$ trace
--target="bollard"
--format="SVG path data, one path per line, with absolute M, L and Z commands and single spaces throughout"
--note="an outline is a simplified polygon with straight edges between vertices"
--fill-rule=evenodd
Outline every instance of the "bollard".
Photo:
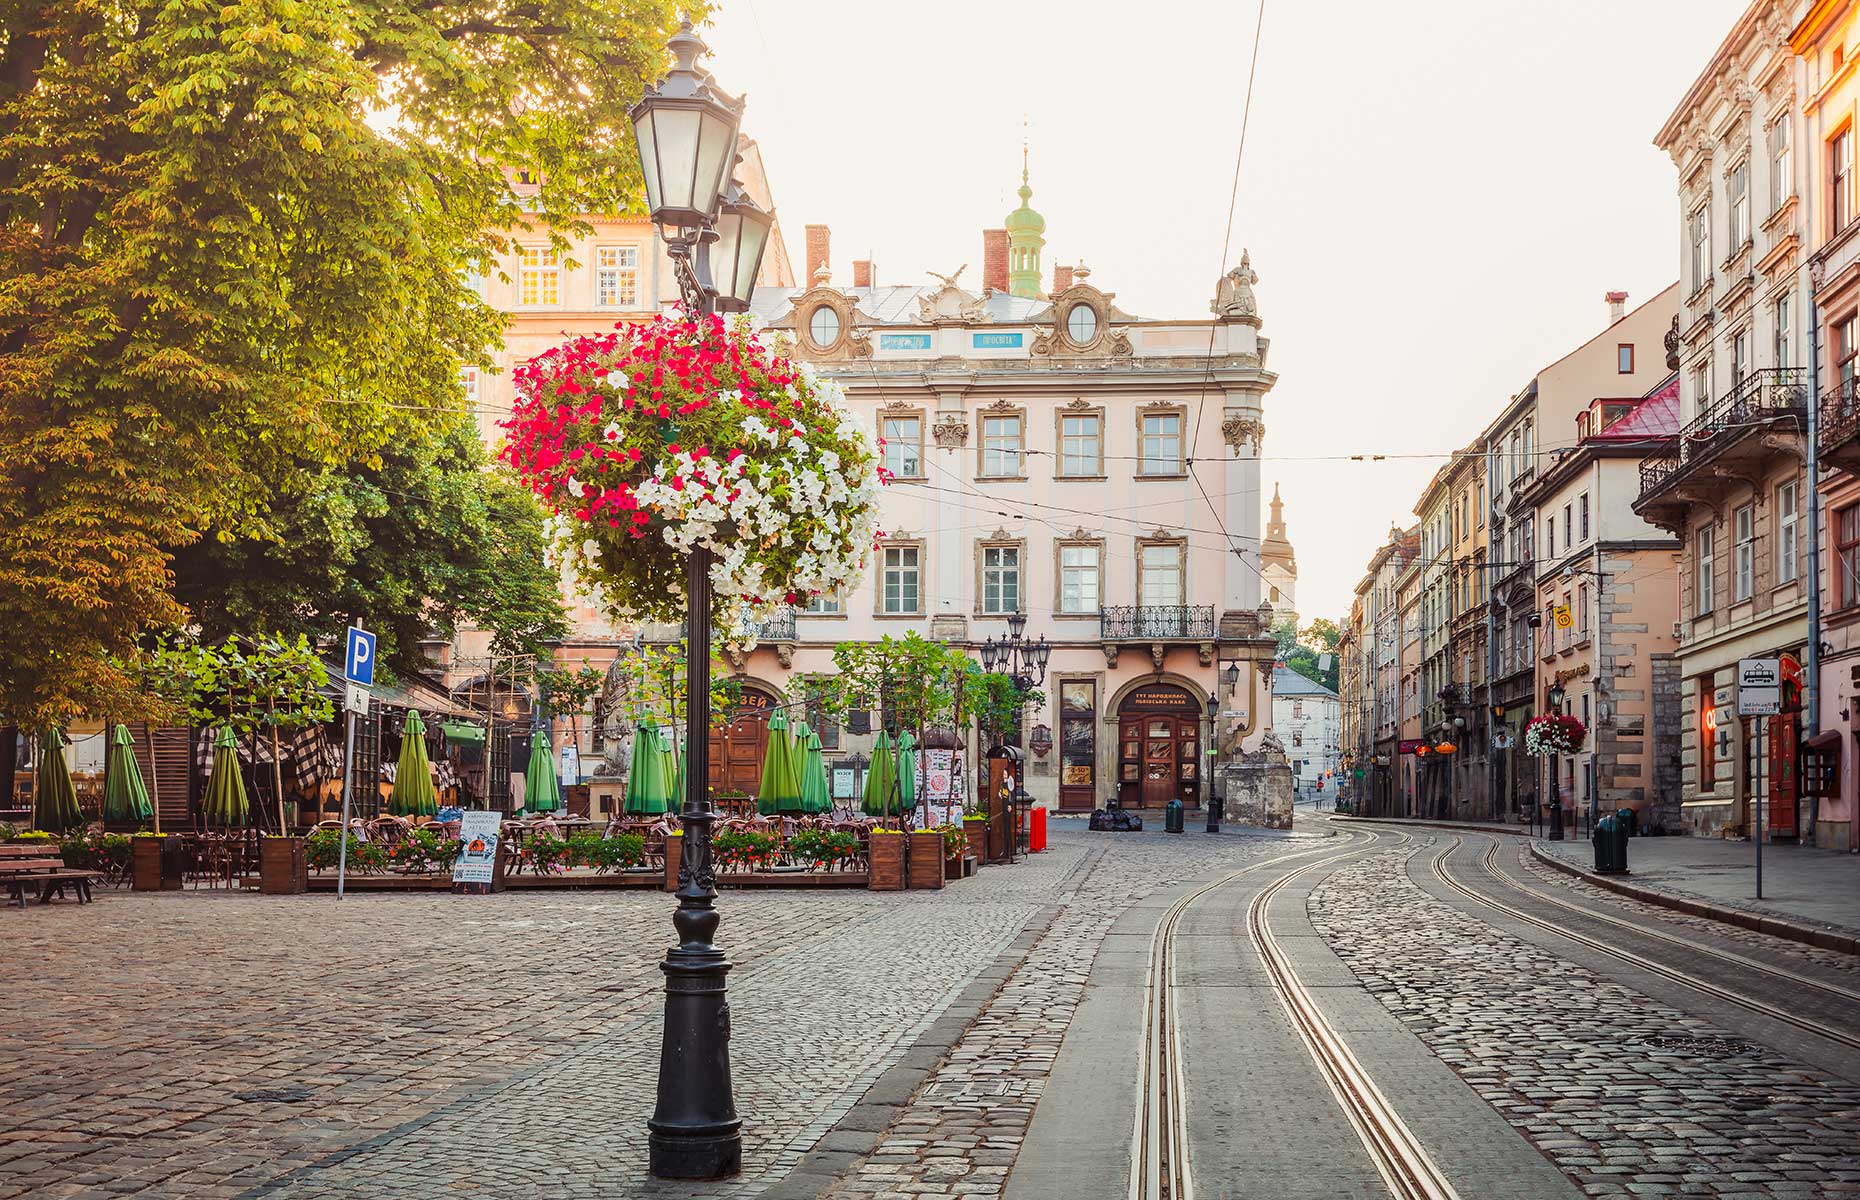
M 1210 796 L 1207 813 L 1206 833 L 1219 833 L 1222 819 L 1224 802 L 1223 798 L 1217 793 Z
M 1165 832 L 1180 834 L 1185 832 L 1184 823 L 1184 807 L 1179 798 L 1172 798 L 1165 807 Z

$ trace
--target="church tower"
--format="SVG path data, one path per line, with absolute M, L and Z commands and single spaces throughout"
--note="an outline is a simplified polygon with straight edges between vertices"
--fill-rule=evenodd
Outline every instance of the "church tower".
M 1044 245 L 1045 219 L 1030 207 L 1031 188 L 1028 182 L 1027 148 L 1023 145 L 1023 180 L 1018 192 L 1021 202 L 1019 207 L 1007 216 L 1004 223 L 1009 235 L 1009 294 L 1033 299 L 1041 296 L 1041 251 Z
M 1267 593 L 1266 600 L 1274 609 L 1274 624 L 1287 619 L 1297 622 L 1295 594 L 1297 569 L 1293 548 L 1287 537 L 1283 514 L 1283 504 L 1276 481 L 1274 495 L 1270 503 L 1270 516 L 1260 548 L 1260 566 Z

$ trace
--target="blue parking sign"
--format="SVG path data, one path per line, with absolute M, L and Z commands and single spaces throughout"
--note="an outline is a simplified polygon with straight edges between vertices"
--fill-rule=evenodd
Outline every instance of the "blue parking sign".
M 376 635 L 352 626 L 348 631 L 347 648 L 345 658 L 345 677 L 351 682 L 365 686 L 372 686 L 375 662 Z

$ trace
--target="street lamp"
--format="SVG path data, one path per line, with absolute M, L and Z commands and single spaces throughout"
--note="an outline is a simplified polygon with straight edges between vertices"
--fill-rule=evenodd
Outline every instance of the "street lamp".
M 714 943 L 718 923 L 711 837 L 714 816 L 708 792 L 711 613 L 710 550 L 694 545 L 687 561 L 686 758 L 683 840 L 673 922 L 680 940 L 660 965 L 666 979 L 665 1014 L 656 1107 L 649 1124 L 649 1172 L 664 1179 L 716 1179 L 738 1174 L 741 1168 L 741 1123 L 734 1106 L 729 1057 L 729 1019 L 724 980 L 731 965 Z M 675 269 L 688 322 L 706 321 L 716 312 L 742 312 L 748 309 L 773 221 L 732 180 L 743 101 L 724 94 L 696 63 L 707 48 L 686 20 L 667 44 L 676 64 L 631 110 L 650 218 L 657 225 Z
M 1026 692 L 1043 683 L 1052 648 L 1043 636 L 1031 643 L 1023 636 L 1027 620 L 1025 614 L 1017 613 L 1008 617 L 1009 633 L 1001 639 L 988 638 L 979 650 L 984 671 L 993 673 L 998 671 L 1009 675 L 1019 690 Z

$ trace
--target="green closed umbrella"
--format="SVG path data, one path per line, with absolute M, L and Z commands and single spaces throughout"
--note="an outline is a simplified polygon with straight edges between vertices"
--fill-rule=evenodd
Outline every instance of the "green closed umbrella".
M 866 775 L 862 797 L 862 809 L 867 815 L 886 816 L 898 811 L 898 799 L 893 794 L 897 765 L 894 746 L 887 732 L 881 729 L 873 748 L 871 762 Z
M 417 710 L 409 710 L 403 725 L 403 738 L 394 782 L 388 800 L 387 808 L 390 814 L 416 816 L 435 815 L 439 809 L 425 742 L 425 726 Z
M 758 809 L 762 814 L 797 813 L 801 811 L 801 788 L 798 747 L 788 727 L 785 714 L 778 710 L 769 721 L 768 734 L 758 795 Z
M 684 804 L 684 764 L 681 752 L 675 747 L 673 739 L 660 734 L 660 739 L 667 777 L 670 781 L 669 803 L 672 811 L 682 810 Z
M 525 777 L 525 811 L 537 813 L 555 812 L 563 807 L 560 787 L 553 760 L 553 747 L 542 729 L 537 729 L 532 734 L 530 754 Z
M 116 822 L 144 822 L 153 818 L 153 809 L 135 756 L 132 739 L 126 725 L 117 724 L 112 736 L 108 754 L 103 813 L 106 820 Z
M 809 730 L 806 734 L 803 756 L 801 795 L 801 811 L 808 814 L 821 814 L 831 812 L 832 800 L 824 763 L 821 740 L 817 732 Z
M 672 806 L 672 762 L 655 726 L 641 724 L 636 729 L 632 759 L 632 768 L 629 774 L 624 810 L 628 815 L 656 815 L 666 813 Z
M 918 754 L 914 737 L 908 730 L 900 734 L 897 743 L 899 786 L 901 811 L 908 813 L 916 807 L 917 795 L 917 762 Z
M 59 728 L 45 730 L 40 741 L 40 752 L 34 792 L 33 823 L 35 828 L 49 832 L 60 833 L 84 825 L 68 765 L 65 761 L 63 748 L 70 741 Z
M 247 818 L 248 803 L 238 760 L 236 736 L 229 726 L 221 727 L 215 739 L 212 770 L 204 802 L 204 814 L 209 824 L 231 827 L 245 824 Z

